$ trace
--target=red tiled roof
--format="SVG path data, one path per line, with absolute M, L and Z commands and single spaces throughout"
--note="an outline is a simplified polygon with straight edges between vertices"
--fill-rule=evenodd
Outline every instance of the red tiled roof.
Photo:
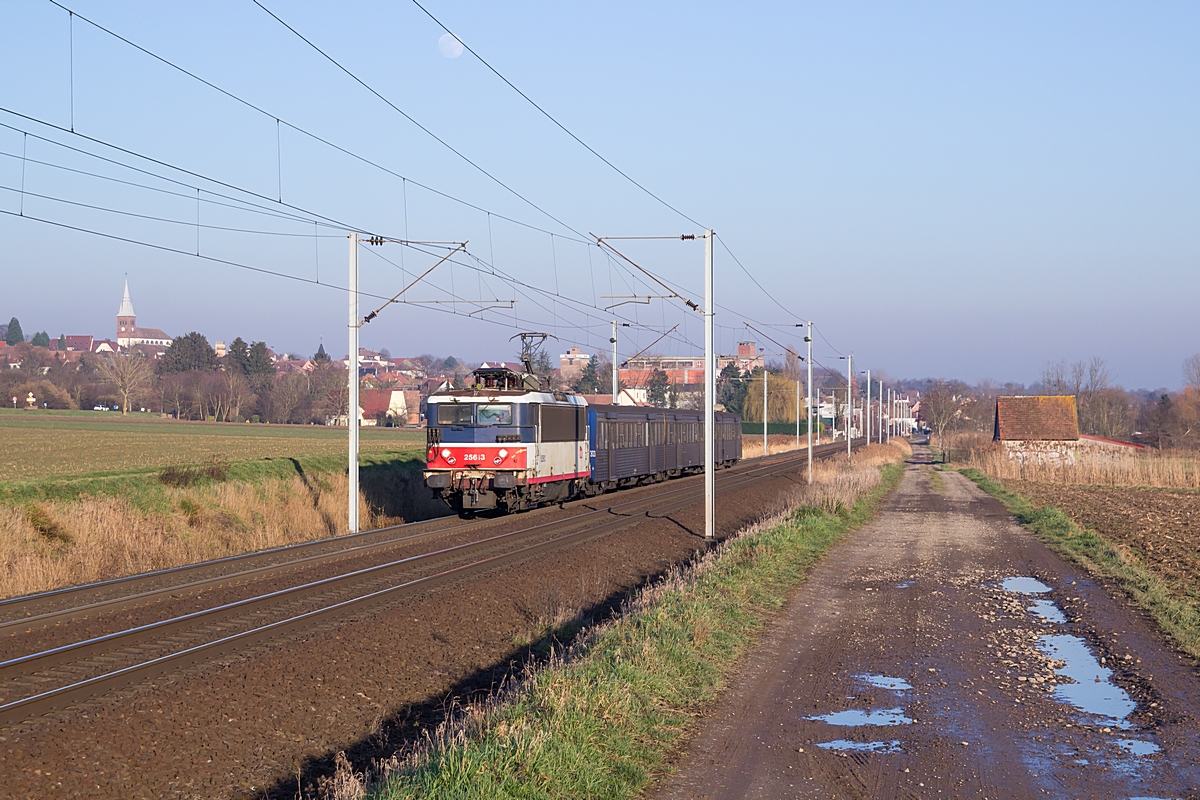
M 1074 441 L 1080 438 L 1077 417 L 1076 398 L 1072 395 L 1062 396 L 1003 396 L 997 398 L 996 417 L 994 436 L 995 440 L 1042 441 Z

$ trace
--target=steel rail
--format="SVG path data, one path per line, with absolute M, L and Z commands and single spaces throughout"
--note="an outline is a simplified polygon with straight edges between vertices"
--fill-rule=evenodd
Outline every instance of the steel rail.
M 254 642 L 298 627 L 321 617 L 373 602 L 389 595 L 491 565 L 516 560 L 533 552 L 578 539 L 599 535 L 636 524 L 642 517 L 630 515 L 612 518 L 593 526 L 457 566 L 234 634 L 0 705 L 0 726 L 12 725 L 67 705 L 146 680 L 164 671 L 182 669 L 204 660 L 210 660 L 230 650 L 243 641 Z M 281 596 L 306 587 L 294 588 L 154 624 L 6 662 L 0 667 L 26 665 L 41 658 L 61 654 L 74 648 L 109 642 L 155 627 L 160 630 L 173 623 L 197 619 L 221 610 Z M 728 480 L 723 488 L 727 490 L 769 478 L 790 467 L 792 462 L 801 459 L 780 459 L 760 464 L 753 469 L 732 477 L 743 478 L 732 485 Z M 561 526 L 565 521 L 555 521 L 402 560 L 396 563 L 410 562 L 450 552 L 467 550 L 486 543 L 542 528 Z M 684 497 L 664 506 L 659 503 L 657 510 L 666 512 L 688 505 L 694 498 Z M 651 498 L 642 498 L 618 505 L 630 505 L 661 500 L 662 494 Z M 326 585 L 348 576 L 335 576 L 316 583 Z M 357 572 L 373 572 L 390 565 L 382 565 Z M 596 509 L 592 514 L 608 512 L 612 509 Z M 783 470 L 773 469 L 783 464 Z

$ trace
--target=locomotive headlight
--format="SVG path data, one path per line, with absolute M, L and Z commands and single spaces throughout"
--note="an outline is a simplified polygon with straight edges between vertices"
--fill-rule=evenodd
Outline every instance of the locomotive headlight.
M 501 460 L 507 457 L 508 451 L 502 448 L 498 451 L 498 455 Z
M 442 457 L 447 459 L 451 456 L 451 451 L 448 449 L 443 449 L 441 452 Z

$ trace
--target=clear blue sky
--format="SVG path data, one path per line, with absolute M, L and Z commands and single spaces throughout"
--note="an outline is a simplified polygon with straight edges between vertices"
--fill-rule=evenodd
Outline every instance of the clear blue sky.
M 853 350 L 857 363 L 895 375 L 1034 381 L 1047 359 L 1104 357 L 1126 387 L 1179 386 L 1181 359 L 1200 349 L 1200 6 L 1193 3 L 649 4 L 431 3 L 427 7 L 525 92 L 627 173 L 702 224 L 712 226 L 771 294 L 761 293 L 720 247 L 717 253 L 721 350 L 747 336 L 742 321 L 784 323 L 812 317 L 832 347 L 817 339 L 820 360 Z M 414 239 L 469 240 L 472 254 L 533 285 L 602 307 L 601 295 L 662 293 L 618 270 L 565 227 L 509 194 L 357 85 L 250 2 L 162 3 L 64 0 L 65 5 L 289 121 L 424 184 L 561 236 L 529 230 L 468 209 L 368 167 L 281 126 L 257 114 L 76 20 L 74 26 L 74 130 L 272 198 L 356 227 Z M 437 47 L 442 30 L 410 3 L 264 3 L 425 126 L 572 229 L 605 235 L 680 234 L 698 228 L 631 186 L 541 116 L 469 54 L 447 59 Z M 346 352 L 344 293 L 0 215 L 1 317 L 19 316 L 27 332 L 111 334 L 126 271 L 141 324 L 221 338 L 263 339 L 279 350 Z M 196 249 L 194 191 L 0 129 L 0 210 L 20 212 L 23 165 L 26 214 L 184 250 Z M 449 315 L 428 306 L 393 306 L 363 330 L 363 344 L 400 354 L 451 353 L 466 359 L 512 358 L 514 329 L 544 329 L 593 349 L 607 347 L 606 314 L 514 288 L 462 265 L 438 270 L 415 299 L 516 297 L 518 312 Z M 68 14 L 44 0 L 0 5 L 0 106 L 68 128 L 73 117 Z M 201 224 L 292 233 L 268 237 L 202 228 L 199 247 L 208 256 L 344 285 L 348 249 L 338 230 L 215 206 L 217 186 L 176 173 L 177 180 L 202 187 Z M 667 241 L 627 243 L 628 254 L 689 294 L 701 291 L 702 245 Z M 621 312 L 649 327 L 623 332 L 623 358 L 678 322 L 677 336 L 703 343 L 698 316 L 659 300 Z M 389 296 L 403 285 L 394 245 L 360 256 L 363 290 Z M 0 123 L 161 173 L 168 171 L 2 112 Z M 157 194 L 33 163 L 31 159 L 155 185 L 185 196 Z M 169 224 L 66 205 L 33 193 L 193 223 Z M 432 261 L 412 251 L 404 254 L 407 275 Z M 690 345 L 669 337 L 654 350 L 682 354 Z

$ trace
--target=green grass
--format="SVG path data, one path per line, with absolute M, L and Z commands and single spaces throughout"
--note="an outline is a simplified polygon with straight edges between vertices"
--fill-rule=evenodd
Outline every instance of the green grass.
M 202 464 L 215 459 L 232 462 L 272 458 L 302 458 L 341 454 L 346 448 L 346 429 L 316 426 L 187 422 L 161 418 L 155 415 L 70 411 L 15 411 L 8 409 L 0 413 L 0 482 L 67 476 L 83 478 L 142 472 L 173 466 Z M 424 445 L 424 431 L 392 428 L 365 428 L 361 430 L 360 445 L 362 452 L 416 450 Z
M 940 472 L 932 469 L 929 472 L 930 488 L 934 493 L 941 494 L 945 494 L 945 484 L 944 479 Z
M 697 711 L 714 700 L 741 656 L 754 647 L 766 620 L 839 537 L 870 520 L 881 498 L 898 483 L 904 469 L 896 464 L 884 468 L 884 481 L 850 510 L 837 516 L 806 507 L 776 527 L 739 538 L 705 568 L 665 585 L 583 645 L 569 661 L 537 672 L 510 700 L 487 710 L 472 734 L 436 749 L 423 764 L 396 772 L 374 796 L 379 800 L 410 798 L 630 798 L 646 787 L 688 730 Z
M 1011 491 L 976 469 L 962 469 L 961 473 L 977 484 L 984 491 L 1002 501 L 1020 522 L 1055 552 L 1095 575 L 1113 580 L 1140 606 L 1149 612 L 1164 631 L 1174 639 L 1179 646 L 1194 656 L 1200 656 L 1200 603 L 1193 598 L 1181 597 L 1171 592 L 1165 583 L 1146 568 L 1131 554 L 1123 554 L 1099 534 L 1082 528 L 1061 511 L 1051 506 L 1037 507 L 1020 495 Z

